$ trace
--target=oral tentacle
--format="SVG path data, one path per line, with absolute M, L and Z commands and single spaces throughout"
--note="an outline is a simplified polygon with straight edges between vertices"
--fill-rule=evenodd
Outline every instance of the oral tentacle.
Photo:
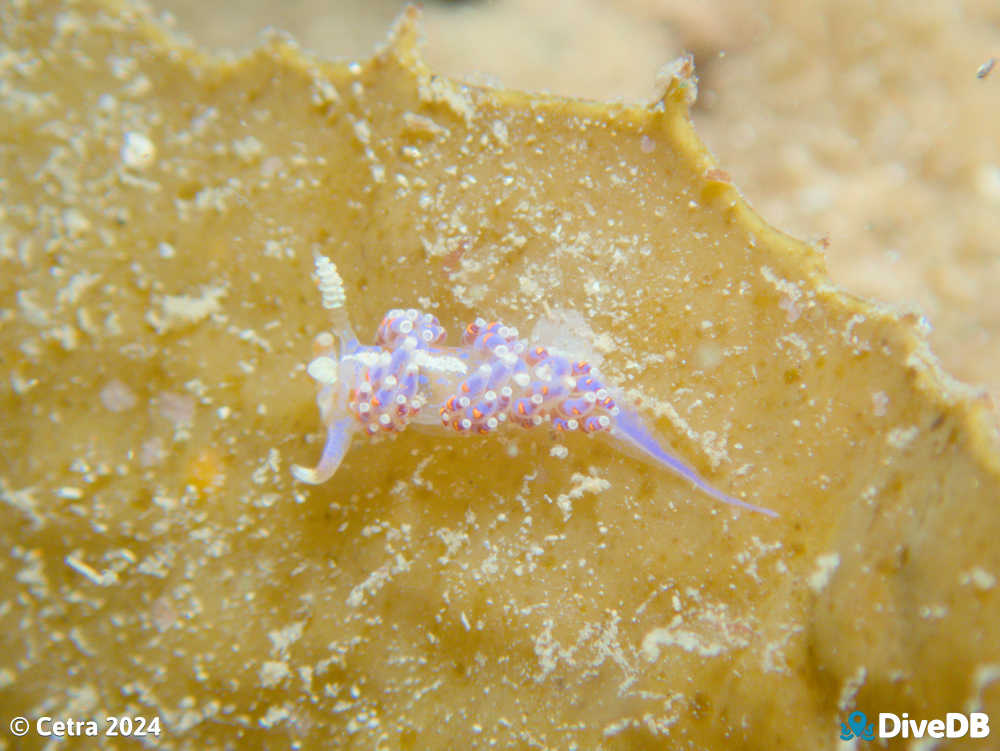
M 339 467 L 349 447 L 354 429 L 353 420 L 349 418 L 344 418 L 329 425 L 327 431 L 327 438 L 321 458 L 316 467 L 309 468 L 298 465 L 293 465 L 291 470 L 295 478 L 301 482 L 309 484 L 322 484 L 331 478 Z

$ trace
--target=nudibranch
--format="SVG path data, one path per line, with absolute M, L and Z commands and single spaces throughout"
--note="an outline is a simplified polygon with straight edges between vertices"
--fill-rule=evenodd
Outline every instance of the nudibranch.
M 318 406 L 328 437 L 317 467 L 292 466 L 292 472 L 300 482 L 320 484 L 333 477 L 356 433 L 374 438 L 401 431 L 411 424 L 432 426 L 444 433 L 491 434 L 509 424 L 526 428 L 548 425 L 556 432 L 580 432 L 605 436 L 616 444 L 674 472 L 711 497 L 734 506 L 774 516 L 774 511 L 734 498 L 712 487 L 692 468 L 664 449 L 636 415 L 623 405 L 618 390 L 606 385 L 586 361 L 575 361 L 553 347 L 523 341 L 514 327 L 478 319 L 465 328 L 460 346 L 444 345 L 445 332 L 434 315 L 413 309 L 388 311 L 378 327 L 373 346 L 361 345 L 351 327 L 346 311 L 343 283 L 332 261 L 319 255 L 315 267 L 323 307 L 330 311 L 336 336 L 323 332 L 314 341 L 314 357 L 306 371 L 318 383 Z

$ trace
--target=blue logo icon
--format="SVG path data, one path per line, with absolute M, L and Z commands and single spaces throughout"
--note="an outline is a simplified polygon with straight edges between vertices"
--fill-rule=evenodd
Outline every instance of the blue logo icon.
M 841 722 L 842 728 L 840 738 L 845 741 L 856 737 L 863 740 L 870 741 L 874 740 L 874 723 L 868 724 L 866 714 L 860 711 L 856 711 L 849 714 L 847 723 Z

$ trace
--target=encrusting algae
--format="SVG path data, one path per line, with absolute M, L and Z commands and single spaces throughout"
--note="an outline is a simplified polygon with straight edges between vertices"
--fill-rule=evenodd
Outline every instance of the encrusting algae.
M 997 588 L 1000 476 L 995 423 L 978 397 L 940 372 L 917 319 L 873 307 L 830 286 L 817 253 L 756 218 L 696 137 L 687 116 L 694 83 L 683 63 L 652 107 L 607 105 L 465 86 L 431 74 L 417 57 L 413 14 L 404 17 L 388 46 L 362 65 L 314 61 L 280 38 L 238 61 L 211 60 L 170 38 L 131 4 L 51 1 L 0 8 L 1 362 L 0 492 L 4 551 L 0 615 L 6 646 L 0 668 L 3 717 L 160 717 L 160 748 L 276 747 L 833 748 L 850 711 L 909 713 L 912 718 L 1000 708 Z M 309 278 L 316 254 L 333 258 L 344 281 L 347 311 L 366 342 L 386 309 L 421 308 L 451 331 L 480 315 L 575 344 L 622 392 L 619 400 L 714 487 L 781 513 L 777 519 L 708 502 L 690 483 L 574 433 L 553 444 L 545 428 L 457 440 L 409 430 L 384 443 L 356 442 L 327 485 L 298 484 L 289 467 L 312 462 L 318 452 L 310 344 L 327 323 Z

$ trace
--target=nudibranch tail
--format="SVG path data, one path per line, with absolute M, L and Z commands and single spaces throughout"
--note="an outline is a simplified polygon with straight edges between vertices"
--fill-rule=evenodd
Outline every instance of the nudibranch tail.
M 775 511 L 743 501 L 728 495 L 710 485 L 692 468 L 665 450 L 642 423 L 639 417 L 622 408 L 616 417 L 611 432 L 612 437 L 632 446 L 647 457 L 665 466 L 711 497 L 724 503 L 775 517 L 779 516 Z

